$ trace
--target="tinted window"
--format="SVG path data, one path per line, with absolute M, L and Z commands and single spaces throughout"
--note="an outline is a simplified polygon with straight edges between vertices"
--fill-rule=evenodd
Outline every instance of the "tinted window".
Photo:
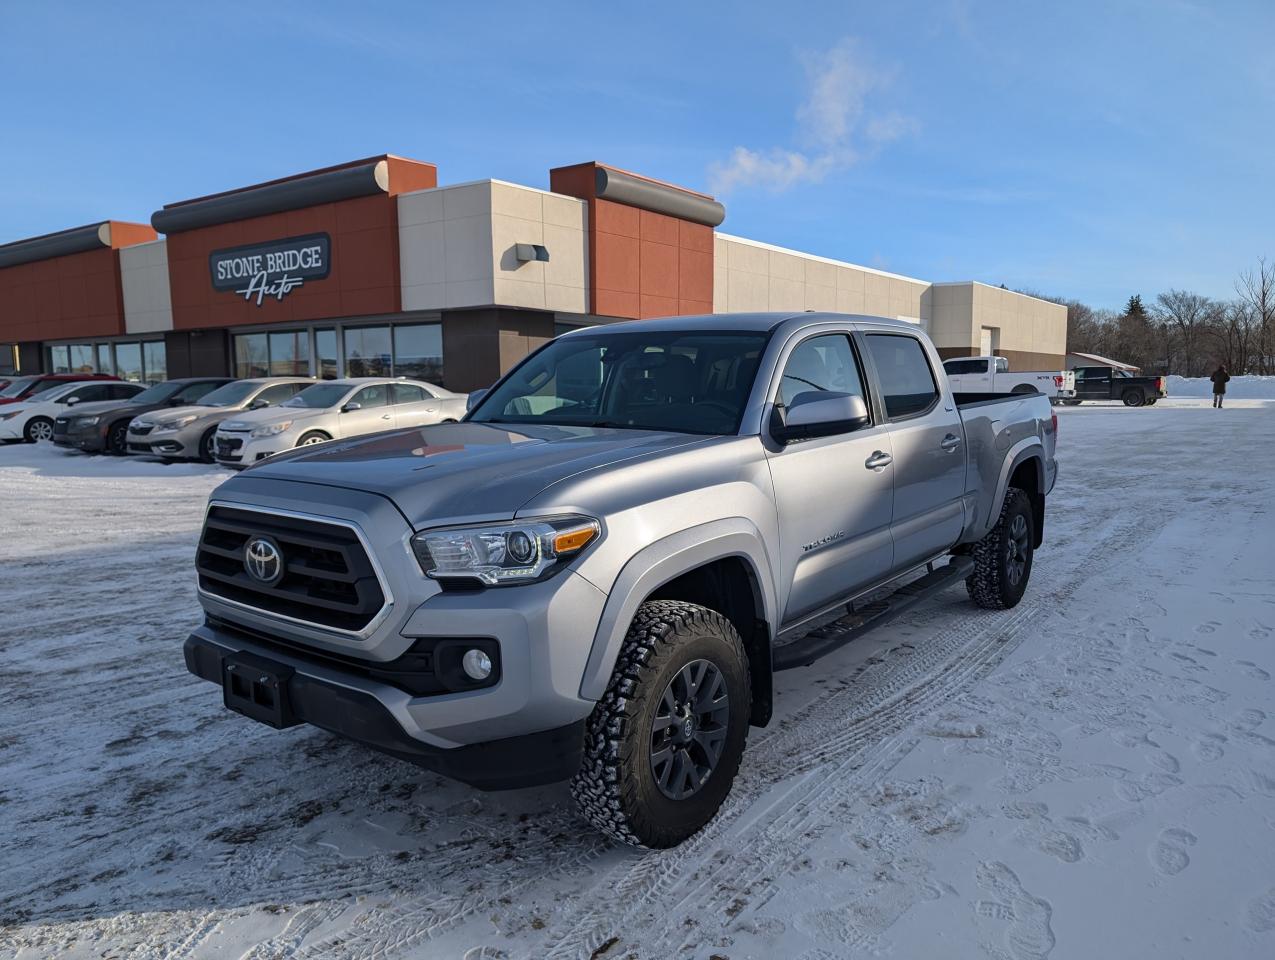
M 301 383 L 286 383 L 269 386 L 254 398 L 253 403 L 257 404 L 264 403 L 271 406 L 276 406 L 296 395 L 307 384 Z
M 350 402 L 360 404 L 364 408 L 383 406 L 388 404 L 388 384 L 378 384 L 363 388 L 352 397 Z
M 184 387 L 175 395 L 174 400 L 180 403 L 193 404 L 222 385 L 216 382 L 197 382 Z
M 871 334 L 866 338 L 879 381 L 887 415 L 891 420 L 923 413 L 937 400 L 938 391 L 921 342 L 911 336 Z
M 862 382 L 848 336 L 840 334 L 813 337 L 803 342 L 794 349 L 785 366 L 779 393 L 780 401 L 787 407 L 798 394 L 819 391 L 833 391 L 852 394 L 864 397 Z
M 123 383 L 109 384 L 109 394 L 108 399 L 129 399 L 143 391 L 139 384 Z
M 0 397 L 16 397 L 22 395 L 23 393 L 31 383 L 31 378 L 20 378 L 12 381 L 2 390 L 0 390 Z
M 391 386 L 393 400 L 395 404 L 418 403 L 430 399 L 422 387 L 410 384 L 396 383 Z
M 60 400 L 65 402 L 72 397 L 77 398 L 77 402 L 82 403 L 96 402 L 111 399 L 109 385 L 105 384 L 90 384 L 71 391 Z
M 737 432 L 745 403 L 750 394 L 767 334 L 653 330 L 606 332 L 602 328 L 557 339 L 525 361 L 483 399 L 469 417 L 476 422 L 531 423 L 584 426 L 605 426 L 719 435 Z
M 944 363 L 944 370 L 950 375 L 983 374 L 986 370 L 986 361 L 980 360 L 949 360 Z
M 245 381 L 236 381 L 221 386 L 202 397 L 201 403 L 208 406 L 219 407 L 229 407 L 238 405 L 259 388 L 259 384 Z
M 284 406 L 314 409 L 326 409 L 334 406 L 344 398 L 351 388 L 348 384 L 334 383 L 321 383 L 307 387 L 285 402 Z
M 41 380 L 33 382 L 26 396 L 33 396 L 58 387 L 64 387 L 67 381 L 63 380 Z
M 996 372 L 1008 372 L 1009 368 L 1009 363 L 1007 358 L 997 357 L 995 361 L 995 366 Z
M 388 376 L 391 372 L 391 336 L 389 327 L 345 329 L 344 333 L 346 369 L 346 375 L 350 377 L 377 376 Z
M 399 326 L 393 330 L 394 356 L 394 375 L 410 376 L 433 382 L 440 382 L 443 377 L 443 350 L 440 324 Z

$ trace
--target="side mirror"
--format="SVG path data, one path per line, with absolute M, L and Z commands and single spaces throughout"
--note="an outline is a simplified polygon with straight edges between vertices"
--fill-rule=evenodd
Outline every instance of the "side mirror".
M 467 398 L 466 413 L 475 408 L 478 404 L 486 395 L 489 391 L 489 388 L 482 388 L 469 393 Z
M 864 399 L 859 395 L 829 391 L 807 391 L 795 396 L 786 409 L 777 405 L 772 416 L 771 435 L 780 442 L 786 444 L 799 440 L 848 433 L 862 428 L 870 424 L 870 416 Z
M 362 405 L 357 402 L 350 402 L 341 407 L 341 412 L 354 412 L 362 409 Z
M 255 410 L 265 408 L 270 406 L 270 401 L 260 398 L 259 398 L 252 401 L 249 405 L 248 410 Z
M 70 406 L 77 404 L 81 402 L 81 398 L 77 396 L 72 396 L 60 402 Z

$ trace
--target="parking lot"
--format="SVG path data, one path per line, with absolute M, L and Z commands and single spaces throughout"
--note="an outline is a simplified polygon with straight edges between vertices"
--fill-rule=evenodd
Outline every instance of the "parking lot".
M 206 495 L 232 474 L 219 467 L 80 455 L 43 444 L 0 446 L 0 648 L 5 694 L 0 700 L 0 956 L 33 957 L 755 957 L 923 956 L 937 948 L 957 957 L 1270 956 L 1275 948 L 1275 725 L 1270 706 L 1275 659 L 1275 505 L 1275 402 L 1237 399 L 1221 412 L 1201 400 L 1167 400 L 1152 409 L 1099 405 L 1060 409 L 1059 477 L 1028 597 L 1013 611 L 977 611 L 959 588 L 813 667 L 780 675 L 775 721 L 753 733 L 733 794 L 716 822 L 680 848 L 652 854 L 606 843 L 575 817 L 565 785 L 486 795 L 303 726 L 279 733 L 224 710 L 217 690 L 185 673 L 180 642 L 199 619 L 191 564 Z

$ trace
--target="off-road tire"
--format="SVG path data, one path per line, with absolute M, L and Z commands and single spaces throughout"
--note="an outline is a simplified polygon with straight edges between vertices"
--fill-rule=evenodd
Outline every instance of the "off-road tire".
M 975 563 L 975 571 L 965 580 L 968 593 L 975 604 L 986 609 L 1008 609 L 1017 605 L 1025 592 L 1031 573 L 1034 550 L 1035 525 L 1030 498 L 1022 489 L 1011 487 L 1007 492 L 997 523 L 988 534 L 974 545 L 971 555 Z M 1026 533 L 1025 554 L 1022 572 L 1017 583 L 1012 582 L 1011 563 L 1011 546 L 1015 539 L 1012 534 L 1017 516 L 1025 519 Z
M 681 601 L 659 600 L 642 604 L 628 629 L 609 685 L 587 721 L 582 764 L 571 783 L 571 791 L 581 815 L 604 834 L 630 845 L 660 849 L 678 845 L 712 820 L 731 789 L 744 749 L 750 713 L 750 681 L 747 655 L 738 633 L 725 617 L 705 607 Z M 720 671 L 726 686 L 730 706 L 721 758 L 697 792 L 678 801 L 662 793 L 652 767 L 652 724 L 666 688 L 684 666 L 705 659 Z
M 33 417 L 24 428 L 24 438 L 26 443 L 35 443 L 41 440 L 52 440 L 53 423 L 48 417 Z
M 1144 404 L 1145 398 L 1142 392 L 1138 390 L 1130 389 L 1123 394 L 1122 399 L 1125 406 L 1130 407 L 1139 407 Z

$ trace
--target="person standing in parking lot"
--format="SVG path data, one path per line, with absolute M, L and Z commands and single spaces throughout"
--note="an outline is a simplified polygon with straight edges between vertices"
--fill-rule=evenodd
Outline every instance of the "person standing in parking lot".
M 1230 376 L 1226 369 L 1225 364 L 1220 363 L 1218 367 L 1211 376 L 1210 379 L 1213 385 L 1213 406 L 1216 408 L 1221 408 L 1223 404 L 1223 400 L 1226 390 L 1226 384 L 1229 380 Z

